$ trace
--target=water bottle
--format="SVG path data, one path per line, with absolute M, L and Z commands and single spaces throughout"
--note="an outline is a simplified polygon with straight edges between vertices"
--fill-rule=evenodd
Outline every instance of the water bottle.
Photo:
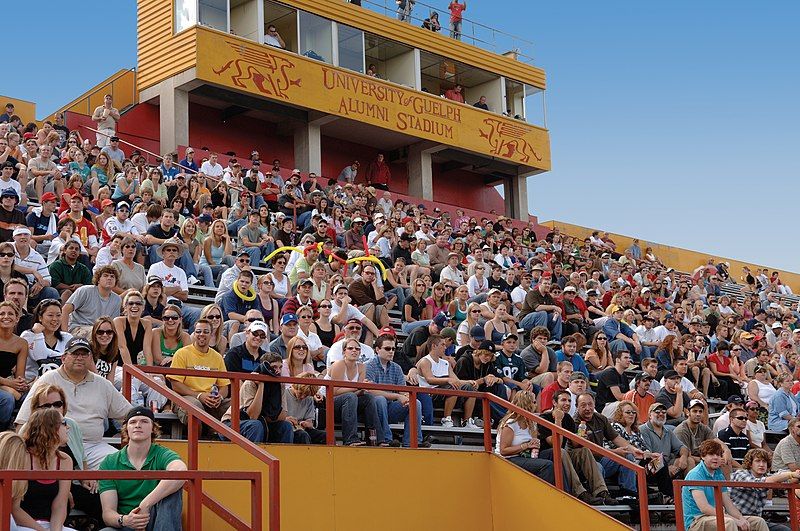
M 219 387 L 215 384 L 213 384 L 211 390 L 210 395 L 215 398 L 219 396 Z
M 370 429 L 368 439 L 369 437 L 369 445 L 374 447 L 378 445 L 377 443 L 377 439 L 376 430 L 374 429 Z
M 581 437 L 585 438 L 587 435 L 588 429 L 587 425 L 585 421 L 581 421 L 581 422 L 578 427 L 577 434 L 580 438 Z

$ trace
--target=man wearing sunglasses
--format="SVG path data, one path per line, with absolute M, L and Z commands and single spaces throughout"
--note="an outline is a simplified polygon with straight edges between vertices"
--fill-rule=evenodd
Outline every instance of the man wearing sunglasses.
M 236 259 L 233 266 L 225 270 L 220 277 L 219 285 L 215 299 L 215 303 L 220 304 L 224 296 L 233 289 L 233 285 L 238 277 L 240 272 L 244 270 L 250 270 L 251 259 L 249 254 L 246 251 L 242 250 L 236 255 Z
M 244 343 L 230 348 L 224 357 L 226 369 L 231 372 L 254 372 L 260 363 L 260 358 L 267 352 L 262 348 L 270 333 L 267 324 L 262 321 L 254 321 L 249 323 L 248 327 L 244 333 L 245 337 Z
M 94 363 L 89 343 L 85 339 L 74 337 L 67 342 L 62 358 L 62 365 L 56 370 L 49 371 L 36 380 L 21 407 L 15 422 L 18 426 L 25 425 L 31 414 L 31 400 L 39 386 L 51 384 L 61 387 L 69 398 L 66 416 L 76 421 L 81 429 L 89 469 L 96 470 L 105 457 L 118 451 L 102 440 L 105 429 L 105 422 L 109 419 L 122 419 L 131 408 L 131 405 L 108 379 L 98 376 L 90 370 Z
M 730 463 L 734 470 L 742 468 L 742 463 L 747 452 L 751 447 L 749 435 L 746 430 L 748 417 L 746 412 L 742 407 L 738 406 L 732 409 L 729 413 L 730 425 L 718 434 L 718 439 L 727 446 L 730 452 L 732 459 Z

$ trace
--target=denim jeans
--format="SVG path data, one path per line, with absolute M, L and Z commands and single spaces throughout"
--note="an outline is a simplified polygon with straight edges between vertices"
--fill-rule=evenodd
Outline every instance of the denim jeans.
M 414 329 L 429 325 L 431 322 L 431 320 L 419 320 L 421 321 L 402 322 L 401 327 L 402 332 L 406 334 L 410 334 Z
M 555 477 L 553 467 L 553 461 L 541 458 L 533 458 L 518 456 L 508 457 L 508 461 L 533 474 L 543 480 L 551 484 L 555 484 Z
M 392 289 L 384 291 L 384 295 L 387 297 L 387 301 L 392 295 L 398 298 L 394 308 L 399 308 L 402 312 L 406 298 L 405 290 L 401 287 L 397 287 Z
M 150 517 L 145 531 L 150 531 L 174 529 L 182 529 L 182 488 L 174 493 L 164 498 L 160 501 L 150 508 Z M 127 527 L 118 528 L 114 527 L 106 527 L 101 531 L 133 531 L 133 528 Z
M 551 314 L 544 311 L 530 312 L 521 320 L 519 324 L 527 333 L 535 327 L 540 326 L 546 326 L 550 332 L 552 341 L 561 341 L 562 331 L 562 319 L 560 315 L 555 312 Z
M 249 419 L 240 421 L 240 427 L 239 431 L 242 436 L 254 443 L 259 444 L 268 442 L 290 444 L 294 441 L 294 431 L 292 425 L 286 421 L 267 422 L 266 428 L 262 421 Z M 230 427 L 230 421 L 226 421 L 225 424 Z
M 600 461 L 600 465 L 604 479 L 608 480 L 618 475 L 618 482 L 621 487 L 632 492 L 637 492 L 637 486 L 636 475 L 632 470 L 628 469 L 606 457 L 603 457 Z M 633 461 L 633 456 L 629 454 L 625 457 L 629 460 Z
M 458 21 L 450 21 L 450 37 L 456 39 L 461 40 L 462 19 Z
M 187 305 L 182 305 L 182 312 L 183 322 L 184 326 L 189 333 L 193 332 L 195 324 L 200 317 L 201 311 L 199 308 L 192 307 Z
M 5 430 L 11 422 L 15 404 L 14 396 L 6 391 L 0 390 L 0 430 Z
M 341 423 L 343 439 L 344 444 L 346 445 L 358 442 L 357 428 L 358 424 L 358 415 L 361 414 L 367 429 L 374 429 L 377 431 L 380 426 L 376 404 L 374 396 L 366 393 L 357 395 L 353 391 L 334 397 L 334 415 Z
M 203 281 L 204 287 L 215 287 L 214 274 L 210 266 L 206 264 L 196 264 L 199 274 Z
M 404 430 L 402 442 L 405 447 L 410 446 L 410 436 L 411 430 L 409 422 L 409 407 L 402 406 L 398 400 L 390 400 L 382 396 L 375 397 L 378 416 L 380 424 L 379 435 L 379 442 L 391 442 L 393 438 L 389 424 L 395 423 L 400 421 L 404 421 Z M 417 415 L 417 438 L 418 442 L 422 442 L 422 435 L 421 431 L 422 421 L 422 406 L 420 401 L 416 399 Z
M 307 211 L 297 215 L 297 227 L 303 229 L 307 228 L 307 227 L 310 222 L 312 211 Z
M 270 242 L 269 243 L 262 245 L 258 247 L 247 247 L 243 249 L 250 256 L 252 265 L 260 265 L 261 258 L 268 256 L 275 248 L 274 243 Z

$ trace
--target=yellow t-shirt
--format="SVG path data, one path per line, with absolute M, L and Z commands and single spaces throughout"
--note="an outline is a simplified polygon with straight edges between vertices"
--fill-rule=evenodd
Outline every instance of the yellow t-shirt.
M 175 368 L 211 371 L 226 371 L 226 369 L 223 358 L 218 352 L 211 348 L 205 353 L 200 352 L 192 343 L 176 351 L 172 360 L 171 367 Z M 180 375 L 168 375 L 168 378 L 182 382 L 196 392 L 210 392 L 214 384 L 221 387 L 230 385 L 230 380 L 223 378 L 186 376 Z

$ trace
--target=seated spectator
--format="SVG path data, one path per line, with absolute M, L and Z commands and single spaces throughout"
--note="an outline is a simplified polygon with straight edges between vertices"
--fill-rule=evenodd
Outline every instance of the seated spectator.
M 568 390 L 573 372 L 573 365 L 568 361 L 558 362 L 555 380 L 541 391 L 539 399 L 539 404 L 543 412 L 554 407 L 553 398 L 558 390 Z
M 591 345 L 585 356 L 585 360 L 587 367 L 592 373 L 596 373 L 605 369 L 613 365 L 613 356 L 609 344 L 608 338 L 602 330 L 594 334 Z
M 711 486 L 687 486 L 682 488 L 682 503 L 684 510 L 684 525 L 687 531 L 717 530 L 716 509 L 714 490 Z M 686 475 L 686 481 L 726 481 L 720 468 L 723 461 L 723 445 L 714 439 L 701 443 L 699 450 L 702 461 Z M 725 531 L 737 531 L 737 529 L 749 529 L 753 531 L 768 531 L 768 526 L 762 518 L 755 516 L 743 516 L 732 500 L 727 487 L 722 487 L 722 502 L 724 506 Z
M 495 452 L 521 468 L 552 484 L 556 483 L 555 479 L 552 460 L 539 457 L 541 445 L 536 424 L 517 412 L 510 412 L 498 423 L 498 433 Z M 532 414 L 536 409 L 536 397 L 531 391 L 520 391 L 512 399 L 512 404 Z
M 298 319 L 298 331 L 297 335 L 303 339 L 308 348 L 310 362 L 320 365 L 324 365 L 326 360 L 328 347 L 323 344 L 318 334 L 313 331 L 314 317 L 314 311 L 311 306 L 305 306 L 298 309 L 297 315 Z
M 406 334 L 410 334 L 415 328 L 428 326 L 432 317 L 432 308 L 426 304 L 425 295 L 427 288 L 424 281 L 420 278 L 413 282 L 413 287 L 410 294 L 404 301 L 401 329 Z M 464 322 L 471 318 L 467 317 Z
M 649 392 L 652 377 L 647 373 L 643 371 L 637 373 L 634 379 L 634 389 L 627 392 L 622 396 L 622 400 L 633 402 L 637 409 L 639 418 L 647 418 L 650 406 L 655 402 L 655 396 Z
M 748 416 L 747 427 L 747 431 L 750 437 L 751 443 L 755 448 L 762 448 L 772 451 L 768 446 L 765 438 L 766 426 L 759 418 L 761 410 L 759 405 L 752 401 L 748 401 L 745 407 Z
M 214 303 L 204 306 L 200 312 L 200 318 L 208 320 L 212 324 L 211 338 L 209 342 L 209 347 L 220 353 L 226 352 L 228 348 L 228 335 L 224 333 L 225 329 L 223 322 L 223 317 L 222 310 L 218 304 Z M 238 329 L 239 321 L 232 321 L 228 332 Z
M 73 240 L 65 242 L 61 250 L 61 257 L 49 265 L 49 269 L 53 285 L 60 294 L 62 303 L 67 301 L 75 290 L 81 287 L 92 283 L 92 273 L 86 266 L 79 261 L 80 253 L 80 242 Z
M 285 360 L 288 356 L 287 346 L 289 341 L 297 335 L 298 325 L 298 319 L 296 315 L 292 313 L 286 313 L 281 318 L 280 333 L 277 338 L 270 343 L 268 350 L 280 354 Z
M 633 446 L 644 452 L 644 460 L 638 463 L 646 468 L 648 484 L 655 484 L 658 488 L 660 493 L 670 501 L 673 493 L 672 486 L 672 479 L 668 469 L 664 462 L 664 456 L 657 452 L 652 452 L 648 446 L 638 422 L 638 411 L 632 402 L 623 400 L 619 403 L 610 420 L 613 428 L 627 441 Z M 623 494 L 634 497 L 638 497 L 637 484 L 635 474 L 630 474 L 617 464 L 603 467 L 606 480 L 613 476 L 616 467 Z M 634 457 L 629 454 L 619 454 L 630 460 Z
M 561 339 L 561 349 L 555 352 L 556 361 L 558 362 L 567 361 L 571 363 L 575 371 L 583 373 L 588 378 L 590 374 L 583 358 L 577 351 L 577 339 L 573 336 L 566 336 Z
M 182 525 L 182 490 L 185 480 L 100 480 L 99 487 L 104 523 L 111 527 L 127 529 L 180 529 Z M 106 457 L 100 466 L 100 470 L 119 471 L 184 471 L 188 468 L 175 452 L 154 442 L 160 435 L 160 429 L 151 410 L 144 407 L 135 407 L 128 412 L 122 425 L 121 436 L 123 449 Z
M 733 394 L 740 394 L 740 379 L 738 375 L 738 360 L 730 356 L 730 344 L 726 341 L 720 341 L 717 345 L 717 351 L 708 356 L 707 361 L 711 372 L 718 382 L 718 386 L 715 386 L 714 390 L 717 396 L 729 396 Z
M 230 380 L 224 378 L 175 375 L 168 375 L 173 390 L 194 406 L 207 412 L 218 419 L 222 417 L 229 405 Z M 188 369 L 210 371 L 225 371 L 226 367 L 222 356 L 216 351 L 209 347 L 211 332 L 211 325 L 209 321 L 202 319 L 196 323 L 193 343 L 176 351 L 171 364 L 172 368 Z M 176 413 L 180 421 L 185 425 L 188 421 L 188 414 L 183 408 L 178 407 Z
M 747 426 L 747 412 L 741 407 L 735 407 L 729 411 L 730 426 L 719 432 L 717 438 L 728 447 L 732 460 L 729 464 L 735 469 L 741 468 L 744 457 L 751 446 L 749 436 L 746 430 Z
M 231 347 L 226 353 L 224 359 L 226 370 L 230 372 L 253 372 L 258 368 L 261 363 L 261 358 L 267 353 L 262 347 L 264 343 L 269 336 L 269 330 L 266 324 L 262 321 L 252 321 L 248 326 L 245 332 L 245 338 L 242 343 Z
M 518 342 L 518 336 L 513 333 L 507 333 L 502 337 L 495 361 L 496 368 L 504 383 L 511 391 L 512 397 L 517 390 L 521 390 L 537 392 L 540 389 L 534 389 L 531 380 L 526 377 L 526 372 L 524 363 L 520 357 L 516 353 Z M 490 343 L 486 340 L 481 346 L 489 347 L 484 343 Z
M 357 433 L 357 424 L 360 415 L 367 429 L 377 431 L 380 426 L 375 398 L 362 389 L 347 387 L 334 387 L 334 403 L 326 406 L 334 408 L 335 419 L 341 422 L 343 441 L 346 446 L 364 446 L 366 442 L 359 440 Z M 364 364 L 359 361 L 362 345 L 354 338 L 349 338 L 344 340 L 342 348 L 343 358 L 334 362 L 330 367 L 326 379 L 354 382 L 362 382 L 366 380 L 366 369 Z
M 173 297 L 184 303 L 188 298 L 188 283 L 186 267 L 176 262 L 185 247 L 178 238 L 169 238 L 158 246 L 158 252 L 162 256 L 162 260 L 151 265 L 148 271 L 148 276 L 154 276 L 160 278 L 164 287 L 164 292 L 167 298 Z M 187 329 L 191 332 L 195 322 L 199 318 L 200 312 L 197 308 L 182 304 L 181 311 Z
M 607 310 L 608 318 L 603 325 L 603 331 L 609 340 L 609 347 L 613 353 L 619 350 L 628 350 L 631 354 L 632 359 L 637 362 L 643 357 L 649 356 L 642 356 L 643 350 L 637 334 L 622 320 L 623 313 L 623 308 L 617 305 L 611 305 Z
M 51 299 L 40 302 L 34 310 L 34 324 L 19 336 L 28 343 L 29 349 L 25 372 L 25 380 L 31 381 L 50 370 L 56 369 L 60 366 L 63 353 L 67 343 L 73 335 L 61 331 L 62 304 L 58 300 Z
M 250 310 L 255 308 L 256 291 L 253 286 L 254 276 L 252 272 L 248 270 L 240 271 L 237 279 L 233 285 L 232 290 L 226 293 L 222 298 L 219 304 L 221 309 L 223 321 L 233 320 L 242 323 L 246 322 L 245 314 Z
M 109 265 L 101 268 L 95 272 L 92 281 L 93 285 L 83 286 L 76 289 L 64 305 L 62 313 L 62 328 L 74 334 L 79 330 L 88 335 L 93 325 L 100 316 L 107 316 L 113 318 L 119 316 L 122 304 L 121 297 L 113 291 L 119 276 L 118 270 L 114 267 Z
M 281 315 L 292 314 L 296 314 L 299 307 L 309 306 L 313 311 L 314 315 L 317 315 L 318 308 L 318 304 L 312 297 L 312 292 L 314 284 L 312 279 L 308 278 L 301 280 L 297 285 L 296 296 L 286 299 L 281 308 Z
M 169 304 L 163 307 L 161 318 L 163 325 L 153 330 L 151 350 L 155 365 L 160 366 L 170 366 L 175 352 L 181 348 L 191 343 L 191 336 L 183 330 L 180 308 L 171 304 Z
M 800 418 L 794 418 L 788 422 L 788 435 L 781 439 L 775 448 L 773 455 L 773 471 L 779 471 L 786 470 L 795 471 L 800 469 Z
M 290 418 L 283 406 L 283 397 L 285 386 L 279 382 L 269 382 L 246 380 L 240 388 L 240 426 L 239 431 L 245 438 L 257 444 L 270 442 L 277 443 L 308 442 L 304 433 L 299 440 L 295 440 L 293 425 L 295 419 Z M 280 375 L 282 360 L 279 354 L 273 353 L 267 353 L 259 359 L 259 363 L 252 372 L 256 374 L 261 374 L 276 377 Z M 231 407 L 229 407 L 222 417 L 222 422 L 230 427 L 232 415 Z
M 410 446 L 410 440 L 411 430 L 409 422 L 410 417 L 409 410 L 411 406 L 408 394 L 390 391 L 370 390 L 375 399 L 380 425 L 378 441 L 381 446 L 400 446 L 393 438 L 389 424 L 402 421 L 404 425 L 402 445 L 406 447 Z M 403 386 L 407 385 L 401 367 L 392 361 L 396 348 L 396 339 L 394 334 L 383 334 L 377 337 L 374 346 L 376 356 L 366 363 L 366 379 L 371 382 L 381 384 Z M 419 447 L 430 447 L 430 442 L 422 440 L 422 404 L 418 398 L 415 405 L 417 409 L 417 439 Z
M 553 341 L 560 341 L 562 334 L 562 311 L 550 294 L 551 277 L 543 277 L 536 286 L 526 296 L 518 316 L 519 326 L 528 332 L 537 326 L 546 326 L 550 332 Z
M 351 299 L 348 292 L 348 287 L 343 283 L 334 286 L 331 315 L 331 323 L 344 327 L 346 323 L 354 319 L 357 320 L 367 328 L 370 335 L 365 335 L 365 340 L 368 341 L 379 334 L 379 329 L 372 320 L 368 318 L 356 307 L 351 303 Z
M 675 370 L 669 370 L 664 375 L 664 379 L 665 385 L 656 396 L 656 402 L 663 404 L 667 408 L 667 417 L 666 422 L 675 427 L 686 419 L 686 409 L 690 401 L 689 395 L 680 386 L 681 377 Z
M 60 412 L 53 408 L 35 410 L 21 432 L 28 454 L 30 469 L 34 471 L 51 470 L 72 470 L 72 460 L 67 454 L 60 451 L 59 447 L 67 443 L 69 435 L 69 429 L 67 423 Z M 75 530 L 64 525 L 69 509 L 70 480 L 60 480 L 52 482 L 40 480 L 28 481 L 27 490 L 24 495 L 12 509 L 12 516 L 17 525 L 23 528 L 60 529 L 71 531 Z
M 349 285 L 348 294 L 354 304 L 358 306 L 359 311 L 363 314 L 377 326 L 382 328 L 389 325 L 389 318 L 388 311 L 396 305 L 397 297 L 393 295 L 385 296 L 382 285 L 378 281 L 376 274 L 376 267 L 371 264 L 365 264 L 361 270 L 361 278 L 355 280 Z
M 58 298 L 58 291 L 52 287 L 52 278 L 45 259 L 36 251 L 31 248 L 31 230 L 27 227 L 19 227 L 13 230 L 13 238 L 15 254 L 14 261 L 16 270 L 26 275 L 30 286 L 29 299 L 31 304 L 35 304 L 42 300 L 49 298 Z
M 705 421 L 706 404 L 702 400 L 696 399 L 692 399 L 688 405 L 688 414 L 686 419 L 674 429 L 674 433 L 677 438 L 689 450 L 690 470 L 700 462 L 699 447 L 702 442 L 716 438 Z
M 768 406 L 768 426 L 771 431 L 786 431 L 789 423 L 792 419 L 797 417 L 800 406 L 800 402 L 797 397 L 791 391 L 794 381 L 792 374 L 784 374 L 779 377 L 777 382 L 779 386 L 777 390 L 770 400 Z
M 59 386 L 70 399 L 67 409 L 67 416 L 75 421 L 81 428 L 88 469 L 97 469 L 105 456 L 117 450 L 102 440 L 106 420 L 122 418 L 131 407 L 129 402 L 116 390 L 111 382 L 91 372 L 92 356 L 89 342 L 82 338 L 74 338 L 68 341 L 62 359 L 62 364 L 58 369 L 49 371 L 36 380 L 22 405 L 15 421 L 18 426 L 25 425 L 32 413 L 32 401 L 40 387 L 51 385 Z
M 121 255 L 118 259 L 113 260 L 111 263 L 119 272 L 119 278 L 114 291 L 119 294 L 126 290 L 132 289 L 138 291 L 143 291 L 147 282 L 147 276 L 144 267 L 139 263 L 135 261 L 137 253 L 137 246 L 132 238 L 125 237 L 120 241 Z
M 594 398 L 590 393 L 586 392 L 579 395 L 576 400 L 577 410 L 574 419 L 578 429 L 577 434 L 585 433 L 586 439 L 602 447 L 606 441 L 611 443 L 618 449 L 620 453 L 631 454 L 637 459 L 644 459 L 644 453 L 629 443 L 615 431 L 606 417 L 596 412 Z M 590 486 L 589 491 L 594 498 L 606 505 L 615 505 L 620 503 L 609 494 L 603 475 L 603 469 L 613 469 L 620 466 L 604 456 L 600 461 L 600 468 L 588 448 L 574 446 L 568 450 L 574 467 L 588 482 Z
M 731 481 L 752 482 L 777 483 L 787 482 L 796 483 L 800 478 L 800 470 L 790 471 L 781 471 L 773 475 L 768 475 L 772 465 L 772 455 L 767 449 L 755 448 L 748 451 L 743 461 L 742 468 L 734 471 L 731 476 Z M 768 498 L 768 489 L 748 488 L 742 488 L 732 487 L 730 491 L 730 498 L 743 515 L 761 517 Z M 769 531 L 789 531 L 790 527 L 777 523 L 768 523 Z
M 4 431 L 0 433 L 0 470 L 28 470 L 30 466 L 30 459 L 26 448 L 24 439 L 19 435 L 12 431 Z M 19 529 L 14 519 L 13 507 L 18 507 L 27 490 L 27 482 L 20 480 L 12 482 L 10 500 L 12 504 L 11 519 L 11 529 Z
M 319 386 L 313 385 L 313 380 L 306 384 L 292 384 L 286 389 L 285 397 L 287 414 L 296 420 L 294 440 L 297 441 L 299 436 L 297 432 L 301 430 L 306 433 L 311 444 L 325 444 L 326 440 L 326 431 L 315 428 L 315 421 L 317 414 L 316 402 L 315 401 L 319 390 Z M 302 377 L 313 379 L 315 375 L 307 374 Z
M 416 364 L 419 376 L 419 388 L 428 388 L 459 389 L 467 391 L 474 391 L 474 387 L 469 382 L 463 382 L 455 375 L 449 362 L 444 358 L 446 343 L 443 337 L 439 335 L 431 335 L 425 346 L 426 355 L 419 358 Z M 442 426 L 449 428 L 454 426 L 451 414 L 458 402 L 462 402 L 466 427 L 475 429 L 479 428 L 472 416 L 475 404 L 475 398 L 459 398 L 454 396 L 432 395 L 421 393 L 418 397 L 422 404 L 423 420 L 426 425 L 433 425 L 433 403 L 443 403 L 443 416 L 441 420 Z
M 2 366 L 0 374 L 0 428 L 5 429 L 9 424 L 16 402 L 20 400 L 29 389 L 28 381 L 25 377 L 29 353 L 28 343 L 15 334 L 20 315 L 19 307 L 11 301 L 1 301 L 0 306 L 0 341 L 4 345 L 0 351 L 0 362 Z
M 468 354 L 463 355 L 458 358 L 454 370 L 456 377 L 462 381 L 475 382 L 477 392 L 488 392 L 505 400 L 508 400 L 508 391 L 503 382 L 502 373 L 498 370 L 494 360 L 496 350 L 493 343 L 484 341 L 475 349 Z M 506 409 L 494 402 L 489 403 L 493 421 L 497 421 L 505 415 Z
M 628 388 L 628 382 L 625 373 L 631 363 L 630 353 L 627 350 L 614 352 L 613 357 L 614 365 L 604 370 L 597 375 L 597 382 L 598 380 L 596 402 L 597 406 L 600 411 L 608 404 L 622 400 L 624 394 Z
M 667 407 L 657 402 L 649 407 L 649 420 L 638 428 L 647 449 L 661 456 L 664 466 L 668 468 L 669 476 L 674 478 L 684 475 L 690 468 L 689 464 L 693 462 L 689 457 L 689 449 L 681 443 L 672 430 L 666 428 L 666 421 Z

